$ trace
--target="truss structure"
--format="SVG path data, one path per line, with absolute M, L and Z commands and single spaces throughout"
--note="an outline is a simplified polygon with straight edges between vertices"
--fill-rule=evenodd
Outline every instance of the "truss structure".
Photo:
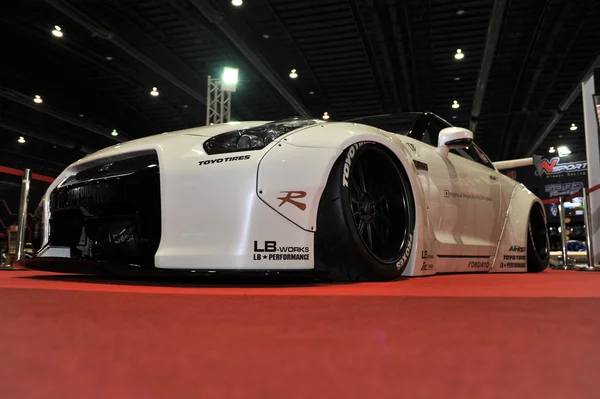
M 208 76 L 207 95 L 207 100 L 206 121 L 206 125 L 219 124 L 229 122 L 231 117 L 231 92 L 229 91 L 222 90 L 221 83 L 222 83 L 221 79 L 212 79 L 210 75 Z

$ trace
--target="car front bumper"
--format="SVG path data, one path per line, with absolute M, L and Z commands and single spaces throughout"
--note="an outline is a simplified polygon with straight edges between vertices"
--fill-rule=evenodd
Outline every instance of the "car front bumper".
M 128 147 L 127 143 L 106 150 L 68 168 L 49 189 L 43 201 L 42 249 L 38 253 L 38 257 L 57 257 L 96 262 L 114 262 L 133 266 L 173 270 L 250 270 L 254 271 L 277 270 L 309 270 L 314 268 L 314 232 L 305 230 L 282 215 L 260 198 L 257 186 L 260 161 L 269 149 L 230 154 L 208 155 L 203 151 L 202 144 L 205 138 L 196 136 L 181 136 L 176 139 Z M 156 155 L 158 163 L 153 170 L 105 177 L 85 175 L 85 171 L 93 169 L 99 172 L 109 164 L 116 164 L 121 160 L 152 154 Z M 84 243 L 81 234 L 82 229 L 93 243 Z M 77 180 L 78 174 L 87 178 L 83 181 Z

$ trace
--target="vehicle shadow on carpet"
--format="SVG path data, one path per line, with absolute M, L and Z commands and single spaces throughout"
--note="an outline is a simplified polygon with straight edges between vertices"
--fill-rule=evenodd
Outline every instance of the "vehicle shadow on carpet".
M 149 276 L 145 277 L 135 276 L 80 275 L 64 274 L 66 275 L 50 275 L 22 276 L 17 278 L 24 279 L 63 282 L 110 285 L 134 285 L 164 287 L 172 287 L 209 288 L 213 287 L 242 288 L 252 287 L 257 288 L 270 288 L 303 287 L 337 285 L 347 285 L 356 283 L 342 283 L 334 282 L 323 276 L 291 276 L 287 275 L 283 276 L 189 276 L 157 277 Z
M 160 269 L 109 262 L 93 262 L 60 258 L 33 258 L 21 260 L 16 264 L 19 268 L 59 274 L 31 276 L 24 276 L 19 278 L 99 284 L 134 285 L 167 286 L 203 287 L 286 287 L 353 284 L 354 283 L 333 283 L 329 273 L 311 270 L 290 271 L 282 270 L 259 270 L 247 271 L 217 270 L 213 271 L 201 270 L 178 270 Z

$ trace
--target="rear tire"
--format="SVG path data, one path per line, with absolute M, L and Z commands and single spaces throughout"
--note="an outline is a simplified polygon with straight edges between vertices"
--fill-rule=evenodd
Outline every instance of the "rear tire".
M 393 154 L 388 153 L 387 149 L 375 143 L 358 143 L 347 149 L 337 161 L 331 171 L 326 187 L 320 200 L 315 239 L 316 269 L 330 273 L 335 281 L 381 281 L 394 279 L 401 275 L 408 262 L 413 245 L 415 222 L 415 206 L 411 187 L 406 173 Z
M 540 204 L 535 204 L 532 208 L 530 212 L 528 227 L 527 248 L 527 272 L 540 272 L 546 269 L 549 265 L 550 260 L 548 231 L 544 214 Z

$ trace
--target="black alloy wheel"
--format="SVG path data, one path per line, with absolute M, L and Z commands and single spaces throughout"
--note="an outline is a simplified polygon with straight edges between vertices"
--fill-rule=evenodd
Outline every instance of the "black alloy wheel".
M 396 261 L 410 234 L 410 220 L 409 193 L 399 173 L 388 173 L 395 170 L 396 166 L 388 155 L 378 148 L 364 153 L 354 161 L 349 180 L 351 189 L 349 198 L 355 227 L 366 249 L 380 262 L 387 263 Z
M 315 239 L 316 270 L 330 272 L 336 281 L 378 281 L 394 279 L 400 276 L 407 265 L 413 245 L 415 225 L 415 207 L 410 182 L 400 162 L 393 153 L 381 145 L 369 142 L 355 143 L 343 153 L 332 169 L 320 202 Z

